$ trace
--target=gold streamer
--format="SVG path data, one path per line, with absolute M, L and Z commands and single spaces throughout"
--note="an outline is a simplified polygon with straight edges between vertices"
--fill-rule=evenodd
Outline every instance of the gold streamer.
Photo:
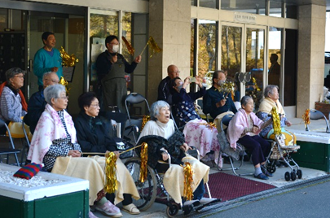
M 255 87 L 256 92 L 257 91 L 260 91 L 260 89 L 256 81 L 255 77 L 252 77 L 252 81 Z
M 193 196 L 192 184 L 193 180 L 193 172 L 191 166 L 192 165 L 188 162 L 185 162 L 184 166 L 180 165 L 183 167 L 184 175 L 184 184 L 183 197 L 187 200 L 192 200 Z
M 122 36 L 122 40 L 123 40 L 127 48 L 128 52 L 132 55 L 134 55 L 135 50 L 132 46 L 127 40 L 124 36 Z
M 108 152 L 110 153 L 106 153 L 106 157 L 105 172 L 106 178 L 105 187 L 105 191 L 108 193 L 113 193 L 117 190 L 117 186 L 116 169 L 116 163 L 117 157 L 115 153 L 113 152 Z
M 211 122 L 207 123 L 201 123 L 198 125 L 204 125 L 211 129 L 212 131 L 212 129 L 216 129 L 216 127 L 215 123 Z
M 279 115 L 277 111 L 276 107 L 273 107 L 271 111 L 272 116 L 273 120 L 273 125 L 275 137 L 276 136 L 281 134 L 281 128 Z
M 306 109 L 304 114 L 302 116 L 303 121 L 304 120 L 305 125 L 310 124 L 310 109 Z
M 148 144 L 144 142 L 143 141 L 140 155 L 141 161 L 140 172 L 139 176 L 139 180 L 143 183 L 147 178 L 147 170 L 148 154 Z
M 68 83 L 64 78 L 65 77 L 61 76 L 59 83 L 63 85 L 64 86 L 65 86 L 66 94 L 68 97 L 70 89 Z
M 147 42 L 140 55 L 142 55 L 147 46 L 149 45 L 150 58 L 154 55 L 152 54 L 159 53 L 163 50 L 157 45 L 157 44 L 152 36 L 150 36 Z
M 144 115 L 142 120 L 141 133 L 146 123 L 150 120 L 150 116 L 148 115 Z
M 74 54 L 68 55 L 67 53 L 61 45 L 60 51 L 60 55 L 62 59 L 62 66 L 71 67 L 75 66 L 75 63 L 80 61 L 77 59 L 76 59 Z

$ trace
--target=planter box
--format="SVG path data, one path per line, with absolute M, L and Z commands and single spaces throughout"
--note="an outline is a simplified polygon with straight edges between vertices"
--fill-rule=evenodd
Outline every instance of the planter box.
M 322 112 L 327 118 L 328 119 L 329 119 L 330 105 L 330 104 L 318 102 L 315 102 L 315 109 Z
M 312 131 L 293 131 L 297 138 L 297 145 L 301 146 L 297 152 L 292 155 L 293 159 L 300 165 L 298 166 L 309 168 L 322 170 L 330 174 L 330 134 L 325 132 L 325 127 L 324 130 Z
M 58 217 L 87 218 L 89 209 L 89 182 L 86 180 L 49 173 L 44 172 L 40 172 L 36 175 L 48 180 L 62 180 L 55 184 L 37 187 L 33 187 L 29 188 L 6 183 L 0 183 L 0 192 L 1 218 L 11 218 L 15 217 L 20 218 L 46 218 Z M 13 175 L 19 168 L 19 167 L 4 164 L 0 164 L 0 171 L 12 171 Z

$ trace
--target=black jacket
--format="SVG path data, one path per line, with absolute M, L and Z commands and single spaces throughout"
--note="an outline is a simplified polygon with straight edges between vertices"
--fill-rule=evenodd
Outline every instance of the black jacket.
M 159 149 L 164 148 L 168 151 L 171 156 L 171 163 L 176 164 L 182 164 L 181 160 L 185 155 L 184 151 L 180 149 L 180 146 L 185 142 L 184 135 L 178 130 L 167 140 L 161 136 L 151 135 L 145 136 L 140 139 L 138 143 L 138 145 L 143 144 L 141 143 L 146 142 L 148 145 L 148 165 L 154 168 L 158 165 L 158 160 L 162 160 L 162 155 L 161 157 L 162 151 Z M 142 148 L 137 148 L 137 152 L 140 156 L 141 149 Z
M 167 77 L 163 79 L 160 83 L 158 87 L 158 96 L 157 100 L 162 100 L 166 101 L 169 105 L 172 105 L 172 97 L 171 88 L 172 90 L 171 83 L 171 79 L 168 75 Z
M 77 133 L 77 140 L 80 145 L 83 152 L 98 152 L 115 151 L 117 150 L 116 141 L 116 137 L 110 137 L 110 122 L 107 122 L 105 118 L 99 117 L 94 118 L 89 116 L 84 112 L 80 112 L 79 116 L 75 120 L 75 126 Z M 93 130 L 92 128 L 93 125 Z

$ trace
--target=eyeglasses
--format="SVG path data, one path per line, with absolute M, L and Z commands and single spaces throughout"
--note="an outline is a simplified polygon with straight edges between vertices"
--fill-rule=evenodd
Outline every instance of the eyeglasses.
M 15 75 L 15 77 L 24 78 L 24 75 Z
M 98 104 L 93 104 L 95 105 L 91 104 L 90 106 L 98 108 L 96 107 L 100 107 L 100 105 Z
M 67 100 L 69 99 L 69 96 L 65 96 L 61 97 L 57 97 L 60 99 Z

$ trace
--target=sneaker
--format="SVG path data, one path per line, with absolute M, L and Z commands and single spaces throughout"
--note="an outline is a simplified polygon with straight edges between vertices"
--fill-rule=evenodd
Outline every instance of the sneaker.
M 216 198 L 206 198 L 202 197 L 204 198 L 200 199 L 200 203 L 202 204 L 206 204 L 218 201 L 220 200 Z
M 94 215 L 90 210 L 88 216 L 89 214 L 89 218 L 98 218 L 98 217 Z
M 123 205 L 123 209 L 132 215 L 135 215 L 140 214 L 140 210 L 132 203 L 128 205 Z
M 108 215 L 112 217 L 122 217 L 122 213 L 121 213 L 119 208 L 114 205 L 109 201 L 108 201 L 102 205 L 95 205 L 95 209 L 105 214 L 106 215 Z
M 255 174 L 254 177 L 260 179 L 264 180 L 268 180 L 269 179 L 265 174 L 261 173 L 260 174 L 256 176 Z
M 261 166 L 261 169 L 264 174 L 269 177 L 273 177 L 272 173 L 268 172 L 268 171 L 265 166 Z

